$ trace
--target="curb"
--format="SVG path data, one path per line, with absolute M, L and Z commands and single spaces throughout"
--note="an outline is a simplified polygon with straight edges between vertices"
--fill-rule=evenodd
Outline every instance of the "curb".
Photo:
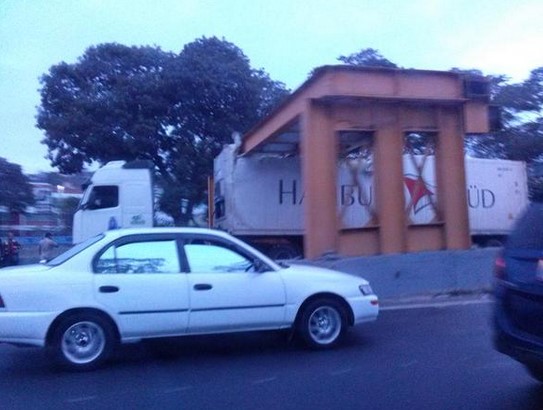
M 434 307 L 438 308 L 441 307 L 477 304 L 488 304 L 493 303 L 494 299 L 492 292 L 485 290 L 468 292 L 459 293 L 455 292 L 420 295 L 411 297 L 388 299 L 380 299 L 380 311 L 386 311 Z

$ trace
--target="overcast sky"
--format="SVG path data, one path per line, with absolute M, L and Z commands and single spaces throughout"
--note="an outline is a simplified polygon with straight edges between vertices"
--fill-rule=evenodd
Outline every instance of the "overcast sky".
M 167 51 L 179 52 L 185 44 L 203 36 L 217 36 L 235 44 L 247 55 L 253 68 L 263 68 L 275 80 L 282 81 L 293 90 L 302 84 L 313 67 L 338 63 L 337 58 L 369 47 L 377 49 L 388 59 L 405 68 L 447 70 L 453 67 L 481 69 L 485 74 L 507 74 L 515 83 L 524 80 L 532 69 L 543 65 L 543 1 L 537 0 L 211 0 L 0 0 L 0 157 L 21 165 L 25 172 L 50 171 L 41 130 L 35 127 L 36 108 L 39 104 L 39 77 L 60 61 L 74 64 L 89 46 L 107 42 L 115 42 L 127 45 L 156 45 Z

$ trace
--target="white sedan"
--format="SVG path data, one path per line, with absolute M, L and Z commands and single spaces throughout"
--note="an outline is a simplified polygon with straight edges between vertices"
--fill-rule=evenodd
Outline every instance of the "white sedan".
M 0 269 L 0 342 L 47 347 L 62 366 L 74 370 L 93 369 L 105 361 L 117 344 L 155 338 L 203 334 L 281 329 L 292 329 L 312 348 L 327 348 L 336 345 L 349 325 L 376 320 L 379 311 L 378 300 L 367 281 L 359 277 L 320 268 L 300 265 L 286 266 L 279 265 L 248 245 L 223 232 L 197 228 L 150 228 L 108 231 L 76 246 L 46 264 L 13 267 Z

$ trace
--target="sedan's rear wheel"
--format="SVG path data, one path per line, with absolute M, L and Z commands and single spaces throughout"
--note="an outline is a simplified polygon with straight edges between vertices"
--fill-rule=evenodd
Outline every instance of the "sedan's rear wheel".
M 347 323 L 345 311 L 342 305 L 338 302 L 332 299 L 326 299 L 322 298 L 314 301 L 308 304 L 304 309 L 300 318 L 297 329 L 299 334 L 309 347 L 317 349 L 323 349 L 335 346 L 339 341 L 345 332 Z
M 90 313 L 73 315 L 68 317 L 61 321 L 54 334 L 52 341 L 52 345 L 53 353 L 57 362 L 63 367 L 67 369 L 80 371 L 93 369 L 99 366 L 108 358 L 112 351 L 115 339 L 114 332 L 110 323 L 98 315 L 91 312 Z

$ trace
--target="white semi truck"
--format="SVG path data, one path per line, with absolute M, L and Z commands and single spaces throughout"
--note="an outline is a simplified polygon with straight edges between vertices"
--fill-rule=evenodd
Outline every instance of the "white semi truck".
M 83 195 L 73 219 L 73 244 L 78 243 L 97 234 L 107 230 L 121 227 L 125 228 L 146 227 L 153 226 L 154 216 L 154 202 L 152 172 L 150 163 L 146 161 L 127 162 L 123 161 L 112 161 L 97 170 L 85 185 Z
M 300 161 L 297 157 L 283 158 L 257 155 L 239 157 L 233 145 L 225 147 L 214 163 L 214 176 L 213 227 L 225 230 L 253 244 L 275 258 L 289 258 L 302 255 L 304 193 L 301 180 Z M 148 164 L 114 161 L 97 170 L 89 182 L 74 218 L 73 241 L 77 243 L 106 229 L 152 226 L 154 218 L 152 177 Z M 528 202 L 526 167 L 523 162 L 466 158 L 467 194 L 470 228 L 473 242 L 481 245 L 498 244 L 510 231 L 514 223 Z M 377 223 L 373 186 L 373 171 L 371 161 L 358 160 L 338 164 L 337 210 L 342 229 L 359 228 Z M 404 179 L 407 216 L 413 224 L 427 223 L 438 217 L 439 199 L 436 192 L 433 157 L 427 157 L 422 168 L 414 166 L 413 160 L 404 156 Z M 421 158 L 414 157 L 421 165 Z

